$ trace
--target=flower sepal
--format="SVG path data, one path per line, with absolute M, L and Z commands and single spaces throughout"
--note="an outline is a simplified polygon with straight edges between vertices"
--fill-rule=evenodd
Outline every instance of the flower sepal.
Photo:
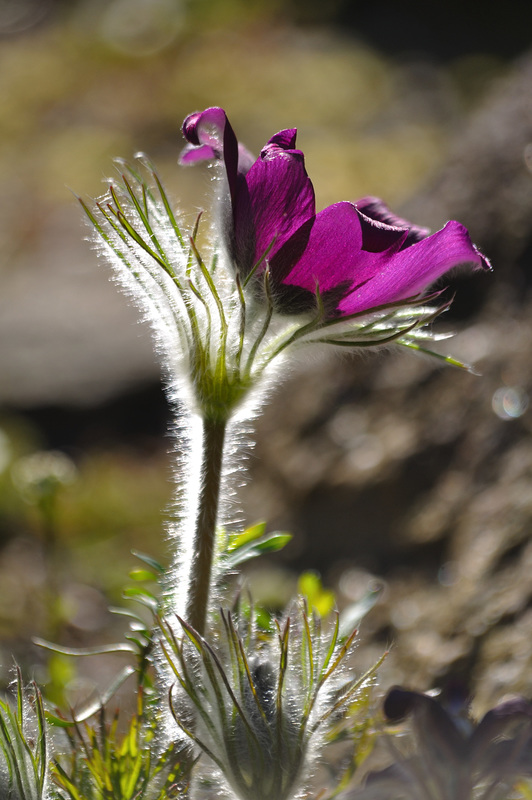
M 127 293 L 132 295 L 152 325 L 163 361 L 171 393 L 188 400 L 189 407 L 204 419 L 214 422 L 227 422 L 260 377 L 265 365 L 260 361 L 260 348 L 269 331 L 272 309 L 250 311 L 251 302 L 246 300 L 239 277 L 228 271 L 216 248 L 205 259 L 197 246 L 199 216 L 191 232 L 187 233 L 175 214 L 165 189 L 154 166 L 141 154 L 135 166 L 119 160 L 120 175 L 109 183 L 108 192 L 92 208 L 81 198 L 80 203 L 95 232 L 94 243 L 99 252 L 106 256 L 114 267 L 116 277 Z M 268 273 L 262 279 L 268 296 Z

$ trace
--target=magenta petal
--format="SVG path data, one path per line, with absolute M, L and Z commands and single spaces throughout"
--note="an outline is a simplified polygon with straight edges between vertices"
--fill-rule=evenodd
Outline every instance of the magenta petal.
M 415 242 L 427 237 L 431 233 L 428 228 L 417 226 L 393 213 L 383 201 L 379 198 L 371 196 L 367 196 L 357 201 L 355 205 L 364 215 L 377 223 L 384 223 L 385 225 L 409 231 L 404 246 L 409 246 Z
M 342 284 L 348 287 L 353 283 L 353 264 L 362 266 L 366 255 L 362 251 L 362 232 L 359 215 L 351 203 L 344 201 L 328 207 L 320 212 L 298 230 L 272 260 L 271 269 L 273 277 L 279 276 L 284 284 L 300 287 L 314 293 L 318 285 L 322 294 Z
M 214 151 L 220 153 L 219 158 L 223 150 L 225 129 L 227 124 L 227 117 L 223 109 L 217 107 L 213 107 L 201 112 L 196 112 L 188 116 L 183 123 L 183 134 L 189 143 L 196 146 L 207 145 L 212 147 Z
M 489 263 L 472 244 L 466 228 L 456 221 L 451 221 L 440 231 L 398 252 L 390 253 L 381 253 L 374 256 L 373 276 L 369 276 L 361 286 L 355 274 L 351 291 L 338 303 L 338 310 L 344 315 L 359 312 L 388 303 L 398 301 L 425 291 L 427 287 L 455 266 L 466 264 L 475 268 L 489 268 Z
M 383 253 L 391 248 L 396 249 L 403 248 L 417 240 L 414 235 L 410 242 L 411 231 L 406 227 L 398 227 L 389 225 L 381 221 L 371 218 L 361 211 L 357 203 L 356 208 L 360 221 L 362 232 L 362 249 L 367 252 L 376 253 Z
M 229 193 L 221 193 L 222 240 L 236 269 L 245 277 L 261 262 L 261 272 L 268 262 L 278 310 L 290 312 L 310 309 L 315 302 L 316 289 L 321 293 L 326 315 L 334 318 L 364 311 L 419 295 L 449 270 L 460 264 L 489 269 L 489 263 L 472 244 L 465 228 L 455 221 L 430 237 L 427 229 L 413 225 L 395 214 L 378 198 L 366 197 L 355 203 L 339 202 L 316 215 L 314 190 L 306 172 L 303 153 L 296 148 L 297 129 L 282 130 L 271 137 L 256 160 L 239 144 L 223 109 L 214 107 L 188 116 L 182 128 L 188 143 L 181 157 L 182 164 L 215 159 L 224 162 Z
M 268 252 L 269 260 L 302 224 L 314 215 L 315 209 L 314 190 L 305 170 L 303 154 L 299 150 L 285 149 L 272 141 L 283 141 L 283 134 L 293 132 L 282 132 L 274 137 L 261 153 L 261 157 L 255 162 L 245 177 L 246 186 L 240 183 L 234 205 L 235 242 L 241 270 L 245 273 Z M 293 143 L 295 136 L 284 137 L 285 143 Z M 250 247 L 250 238 L 254 241 Z
M 207 144 L 198 146 L 190 144 L 184 147 L 179 157 L 179 164 L 185 166 L 203 161 L 212 160 L 219 157 L 213 147 Z
M 255 156 L 242 144 L 238 141 L 238 173 L 245 176 L 255 161 Z
M 234 173 L 235 163 L 235 149 L 236 137 L 223 109 L 214 107 L 202 112 L 197 112 L 188 116 L 185 120 L 183 126 L 183 134 L 189 143 L 183 150 L 179 158 L 179 164 L 186 165 L 206 160 L 219 159 L 229 162 L 229 170 Z M 238 174 L 245 174 L 255 161 L 255 157 L 238 141 L 236 153 Z
M 180 160 L 184 164 L 210 158 L 223 159 L 226 168 L 227 178 L 232 199 L 234 199 L 236 188 L 239 155 L 237 139 L 223 109 L 215 106 L 202 112 L 193 113 L 186 118 L 183 125 L 183 134 L 190 144 L 185 149 Z M 193 158 L 190 145 L 199 147 L 201 151 L 199 157 Z
M 270 138 L 265 148 L 269 147 L 271 145 L 275 145 L 287 150 L 293 149 L 295 148 L 297 133 L 297 129 L 288 129 L 280 131 Z

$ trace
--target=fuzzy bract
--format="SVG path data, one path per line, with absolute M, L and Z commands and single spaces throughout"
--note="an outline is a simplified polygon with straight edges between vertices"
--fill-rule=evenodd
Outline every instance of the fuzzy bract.
M 356 633 L 340 639 L 338 620 L 329 635 L 322 631 L 321 622 L 303 608 L 289 616 L 269 634 L 259 633 L 249 617 L 221 612 L 223 635 L 211 644 L 180 619 L 180 632 L 163 622 L 163 648 L 176 680 L 176 690 L 171 693 L 172 710 L 178 726 L 199 748 L 224 777 L 228 785 L 240 800 L 286 800 L 297 795 L 311 773 L 318 750 L 335 726 L 349 727 L 351 716 L 374 681 L 377 665 L 364 675 L 354 678 L 344 674 L 344 661 L 351 650 Z
M 4 699 L 0 700 L 0 797 L 9 800 L 49 800 L 52 796 L 50 788 L 49 769 L 50 746 L 42 696 L 34 682 L 28 693 L 24 689 L 20 670 L 17 668 L 14 703 Z

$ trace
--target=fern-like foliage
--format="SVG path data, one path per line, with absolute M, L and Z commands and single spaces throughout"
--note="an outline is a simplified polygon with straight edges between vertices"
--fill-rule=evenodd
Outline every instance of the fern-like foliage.
M 60 796 L 69 800 L 154 800 L 165 800 L 187 796 L 189 760 L 181 757 L 178 747 L 174 742 L 162 749 L 157 743 L 154 723 L 148 723 L 144 717 L 140 691 L 138 711 L 132 717 L 124 733 L 120 733 L 120 720 L 117 712 L 108 723 L 103 707 L 100 711 L 96 725 L 78 724 L 66 729 L 71 752 L 55 761 L 52 767 L 52 775 L 55 784 L 61 792 Z

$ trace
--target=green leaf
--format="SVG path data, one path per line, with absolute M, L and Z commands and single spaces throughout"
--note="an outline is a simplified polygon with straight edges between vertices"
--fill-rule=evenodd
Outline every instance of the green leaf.
M 129 576 L 132 580 L 139 581 L 157 581 L 157 575 L 153 572 L 148 570 L 142 569 L 137 569 L 130 571 Z
M 70 720 L 57 716 L 46 710 L 46 719 L 51 723 L 59 727 L 67 728 L 74 726 L 78 723 L 83 722 L 101 710 L 130 676 L 136 673 L 135 667 L 130 666 L 126 666 L 118 675 L 105 692 L 97 699 L 86 705 L 84 709 L 77 714 Z
M 139 651 L 143 651 L 147 649 L 150 644 L 149 640 L 145 636 L 131 635 L 126 634 L 125 637 L 126 639 L 136 645 Z
M 397 344 L 398 344 L 416 351 L 443 361 L 448 365 L 462 369 L 477 376 L 478 374 L 473 366 L 459 360 L 449 355 L 444 355 L 418 345 L 414 342 L 407 340 L 398 339 Z
M 255 622 L 257 626 L 261 631 L 266 632 L 270 632 L 272 625 L 272 615 L 267 609 L 260 607 L 256 607 L 254 610 L 254 616 Z
M 345 608 L 340 615 L 340 628 L 339 637 L 341 641 L 351 635 L 352 631 L 358 627 L 366 614 L 374 607 L 381 595 L 382 589 L 382 585 L 374 585 L 365 593 L 361 599 Z
M 145 625 L 145 624 L 141 617 L 130 609 L 119 607 L 111 607 L 111 605 L 108 609 L 109 612 L 113 614 L 123 616 L 129 619 L 132 619 L 141 624 Z
M 244 562 L 265 553 L 276 552 L 285 547 L 292 540 L 292 534 L 275 532 L 258 541 L 252 541 L 247 544 L 243 545 L 226 557 L 225 563 L 228 568 L 231 569 Z
M 136 550 L 132 550 L 131 553 L 137 558 L 145 563 L 152 570 L 156 573 L 160 575 L 164 574 L 165 568 L 156 560 L 150 556 L 141 552 Z
M 266 522 L 261 521 L 250 527 L 240 533 L 231 535 L 229 543 L 227 547 L 227 552 L 231 553 L 245 545 L 263 536 L 266 530 Z
M 334 609 L 336 602 L 335 593 L 323 587 L 320 576 L 314 572 L 306 572 L 301 575 L 298 581 L 298 591 L 305 599 L 309 608 L 314 611 L 321 617 L 325 617 Z
M 59 654 L 76 657 L 81 657 L 114 653 L 136 653 L 136 650 L 126 643 L 120 643 L 97 646 L 90 648 L 73 648 L 63 647 L 36 637 L 32 640 L 36 645 L 43 648 Z
M 58 783 L 63 789 L 67 791 L 71 800 L 84 800 L 75 784 L 65 770 L 60 764 L 55 762 L 52 766 L 52 770 Z
M 158 601 L 154 594 L 141 587 L 126 587 L 123 592 L 124 598 L 135 600 L 153 611 L 156 611 L 158 607 Z

